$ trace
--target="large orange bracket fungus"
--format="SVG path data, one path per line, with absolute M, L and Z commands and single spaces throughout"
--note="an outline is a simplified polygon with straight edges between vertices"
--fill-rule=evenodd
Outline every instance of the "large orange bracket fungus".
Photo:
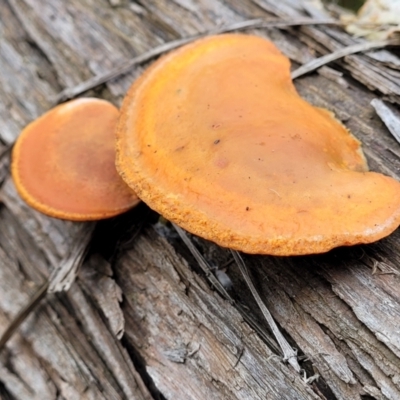
M 13 150 L 11 168 L 13 180 L 20 195 L 30 206 L 52 217 L 80 221 L 97 220 L 114 216 L 128 210 L 140 201 L 137 197 L 123 181 L 118 174 L 115 167 L 115 145 L 114 132 L 119 113 L 118 109 L 109 102 L 93 98 L 83 98 L 68 102 L 54 108 L 27 126 L 18 137 Z
M 310 105 L 297 94 L 290 77 L 289 60 L 269 41 L 256 36 L 228 34 L 202 39 L 170 53 L 156 62 L 133 85 L 124 101 L 117 131 L 117 169 L 123 178 L 142 200 L 159 213 L 189 231 L 226 247 L 250 253 L 285 255 L 320 253 L 339 246 L 373 242 L 391 233 L 400 224 L 400 183 L 379 173 L 369 172 L 358 141 L 329 111 Z

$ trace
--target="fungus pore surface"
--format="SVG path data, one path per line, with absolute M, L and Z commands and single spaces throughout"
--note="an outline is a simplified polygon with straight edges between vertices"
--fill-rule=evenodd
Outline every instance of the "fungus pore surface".
M 117 169 L 123 178 L 142 200 L 159 213 L 191 232 L 224 246 L 249 253 L 284 255 L 320 253 L 337 246 L 374 242 L 390 233 L 400 224 L 400 185 L 395 179 L 369 171 L 358 141 L 329 111 L 311 105 L 298 96 L 290 77 L 290 62 L 271 42 L 256 36 L 228 34 L 205 38 L 174 51 L 157 61 L 133 84 L 124 101 L 117 131 Z
M 122 213 L 137 204 L 139 200 L 118 174 L 115 167 L 115 129 L 119 113 L 118 109 L 107 101 L 91 98 L 84 98 L 68 102 L 54 108 L 27 126 L 20 135 L 13 149 L 11 171 L 17 189 L 23 199 L 32 207 L 48 215 L 59 218 L 82 221 L 102 219 Z

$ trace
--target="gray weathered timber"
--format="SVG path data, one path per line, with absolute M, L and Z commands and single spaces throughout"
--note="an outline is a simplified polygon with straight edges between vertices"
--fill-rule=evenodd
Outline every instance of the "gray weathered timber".
M 76 282 L 68 293 L 51 294 L 28 319 L 0 355 L 0 398 L 23 399 L 336 399 L 400 399 L 400 346 L 399 231 L 375 244 L 334 250 L 324 255 L 286 258 L 259 256 L 244 256 L 252 278 L 275 319 L 292 345 L 299 350 L 300 361 L 307 377 L 318 374 L 320 379 L 308 383 L 283 362 L 249 292 L 233 264 L 227 265 L 236 304 L 231 305 L 214 292 L 181 242 L 166 228 L 155 227 L 152 218 L 136 233 L 148 211 L 141 205 L 140 210 L 97 225 L 92 248 Z M 11 144 L 25 125 L 47 110 L 58 93 L 96 75 L 104 74 L 121 63 L 164 43 L 244 20 L 260 17 L 290 19 L 307 16 L 305 8 L 315 16 L 315 11 L 293 0 L 150 0 L 0 0 L 0 154 Z M 314 104 L 330 109 L 362 142 L 371 169 L 400 178 L 400 147 L 375 114 L 370 102 L 377 95 L 399 104 L 400 84 L 400 61 L 395 53 L 383 50 L 345 57 L 324 70 L 299 79 L 295 84 L 302 96 Z M 20 200 L 9 177 L 7 156 L 0 160 L 0 334 L 11 319 L 68 253 L 82 231 L 80 224 L 51 219 L 32 210 Z M 247 30 L 271 39 L 296 65 L 357 42 L 338 27 L 309 26 L 298 28 Z M 86 94 L 106 98 L 119 105 L 128 87 L 146 66 L 140 66 Z M 230 252 L 199 239 L 193 239 L 211 265 L 226 264 L 230 259 Z M 243 309 L 254 322 L 251 326 L 243 320 Z

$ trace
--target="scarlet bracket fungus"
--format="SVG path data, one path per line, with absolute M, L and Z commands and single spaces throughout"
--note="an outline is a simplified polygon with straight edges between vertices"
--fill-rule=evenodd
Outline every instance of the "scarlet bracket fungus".
M 299 97 L 290 79 L 289 61 L 270 41 L 254 36 L 230 34 L 202 39 L 172 52 L 159 60 L 131 87 L 123 104 L 117 132 L 117 169 L 123 178 L 142 200 L 165 217 L 191 232 L 224 246 L 250 253 L 285 255 L 320 253 L 337 246 L 373 242 L 391 233 L 400 224 L 400 184 L 391 178 L 368 170 L 359 142 L 329 111 L 314 107 Z
M 93 98 L 84 98 L 68 102 L 54 108 L 27 126 L 22 132 L 13 148 L 11 171 L 17 189 L 21 196 L 30 206 L 52 217 L 78 221 L 96 220 L 111 217 L 128 210 L 139 202 L 138 198 L 119 176 L 115 168 L 115 145 L 114 132 L 119 113 L 118 109 L 109 102 Z

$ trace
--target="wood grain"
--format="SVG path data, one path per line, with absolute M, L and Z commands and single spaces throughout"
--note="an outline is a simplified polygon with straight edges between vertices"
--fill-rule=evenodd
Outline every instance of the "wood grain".
M 49 295 L 35 313 L 31 315 L 0 355 L 0 398 L 11 399 L 336 399 L 400 399 L 400 346 L 399 231 L 375 244 L 334 250 L 324 255 L 291 258 L 245 256 L 252 278 L 275 319 L 292 345 L 298 349 L 301 363 L 307 377 L 318 374 L 320 379 L 308 383 L 283 362 L 251 296 L 234 265 L 229 263 L 228 272 L 234 287 L 231 293 L 236 303 L 231 305 L 214 292 L 190 255 L 171 229 L 156 223 L 157 217 L 142 206 L 138 210 L 99 224 L 95 232 L 91 249 L 76 282 L 69 292 Z M 290 19 L 308 16 L 301 0 L 152 0 L 141 1 L 119 0 L 0 0 L 0 151 L 6 150 L 24 126 L 49 108 L 56 94 L 94 76 L 101 74 L 163 43 L 252 18 Z M 374 97 L 381 97 L 398 104 L 400 91 L 400 62 L 395 51 L 383 50 L 347 57 L 329 66 L 336 72 L 307 75 L 295 83 L 302 96 L 314 104 L 331 109 L 362 142 L 371 168 L 400 179 L 400 149 L 369 104 Z M 78 224 L 53 220 L 32 210 L 20 200 L 8 175 L 8 156 L 0 159 L 0 332 L 66 254 L 82 232 Z M 247 30 L 270 39 L 293 61 L 293 68 L 314 58 L 357 42 L 338 27 L 307 26 L 298 28 Z M 119 105 L 129 85 L 144 69 L 146 65 L 137 65 L 129 72 L 85 94 L 105 98 Z M 197 238 L 191 238 L 212 266 L 230 261 L 230 252 Z M 253 323 L 243 322 L 243 309 Z

